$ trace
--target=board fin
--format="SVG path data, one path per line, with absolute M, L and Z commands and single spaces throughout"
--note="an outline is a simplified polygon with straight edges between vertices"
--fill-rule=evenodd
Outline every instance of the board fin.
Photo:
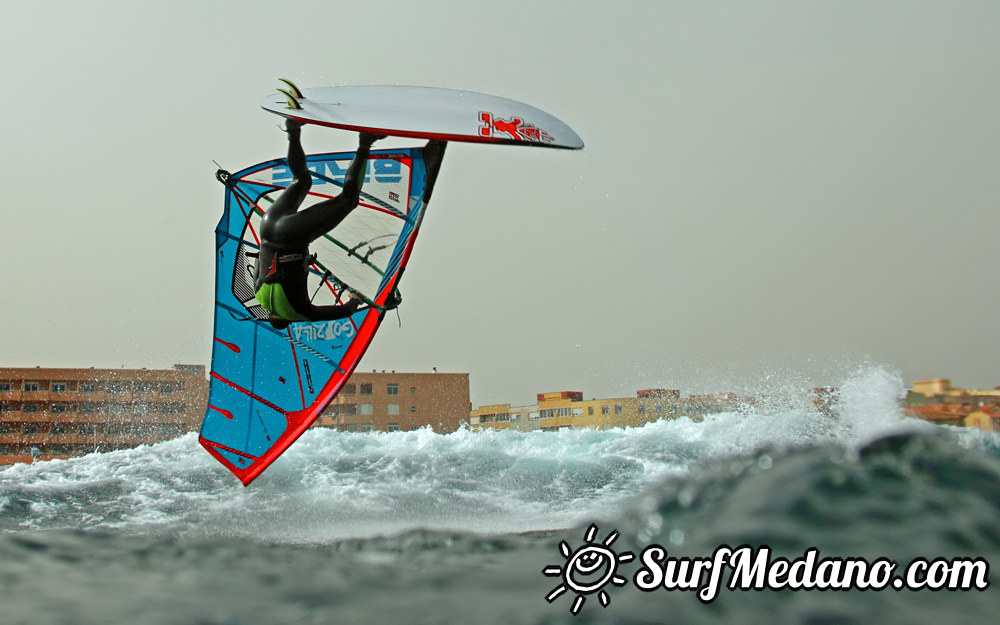
M 291 80 L 284 78 L 279 78 L 280 81 L 286 84 L 289 90 L 296 100 L 299 100 L 305 98 L 301 91 Z
M 279 88 L 278 91 L 284 95 L 287 101 L 287 108 L 295 110 L 302 110 L 302 107 L 297 98 L 288 90 L 284 88 Z

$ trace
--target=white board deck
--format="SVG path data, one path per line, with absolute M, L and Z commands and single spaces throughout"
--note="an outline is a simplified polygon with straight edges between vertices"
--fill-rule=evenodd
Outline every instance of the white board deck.
M 440 88 L 386 85 L 382 86 L 338 86 L 301 89 L 300 109 L 291 108 L 284 94 L 276 93 L 264 99 L 261 104 L 264 109 L 281 116 L 312 124 L 353 131 L 396 136 L 480 143 L 495 143 L 571 149 L 582 149 L 584 142 L 569 126 L 550 114 L 522 102 L 481 93 Z

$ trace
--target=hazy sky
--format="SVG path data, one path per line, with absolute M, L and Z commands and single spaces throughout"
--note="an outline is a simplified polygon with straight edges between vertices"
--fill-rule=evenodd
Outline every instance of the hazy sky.
M 900 369 L 905 380 L 948 376 L 957 384 L 992 388 L 1000 383 L 997 258 L 1000 227 L 1000 2 L 986 1 L 670 2 L 383 0 L 378 2 L 140 1 L 3 2 L 0 57 L 4 59 L 0 135 L 4 214 L 0 234 L 4 256 L 0 366 L 169 367 L 176 362 L 209 364 L 212 343 L 213 233 L 224 202 L 213 159 L 232 171 L 285 153 L 278 119 L 258 106 L 285 75 L 303 86 L 406 83 L 482 91 L 524 101 L 561 117 L 583 137 L 587 147 L 579 152 L 452 144 L 402 287 L 401 328 L 391 314 L 360 369 L 470 372 L 474 404 L 531 402 L 536 392 L 573 389 L 590 396 L 632 395 L 636 388 L 664 386 L 688 392 L 728 390 L 776 378 L 835 385 L 858 363 L 873 362 Z M 354 148 L 353 134 L 307 127 L 302 139 L 309 152 Z

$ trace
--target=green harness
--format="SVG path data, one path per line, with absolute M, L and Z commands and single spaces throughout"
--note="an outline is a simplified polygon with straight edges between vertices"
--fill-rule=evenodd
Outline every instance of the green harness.
M 290 321 L 308 321 L 308 319 L 297 312 L 290 303 L 280 283 L 265 283 L 256 292 L 255 297 L 262 307 L 276 317 Z

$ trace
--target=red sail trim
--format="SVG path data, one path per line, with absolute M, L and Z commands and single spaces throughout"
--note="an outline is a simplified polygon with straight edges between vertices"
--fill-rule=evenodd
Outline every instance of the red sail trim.
M 281 408 L 267 400 L 257 395 L 225 378 L 224 378 L 213 371 L 211 374 L 212 377 L 230 386 L 245 395 L 260 402 L 287 417 L 289 412 Z

